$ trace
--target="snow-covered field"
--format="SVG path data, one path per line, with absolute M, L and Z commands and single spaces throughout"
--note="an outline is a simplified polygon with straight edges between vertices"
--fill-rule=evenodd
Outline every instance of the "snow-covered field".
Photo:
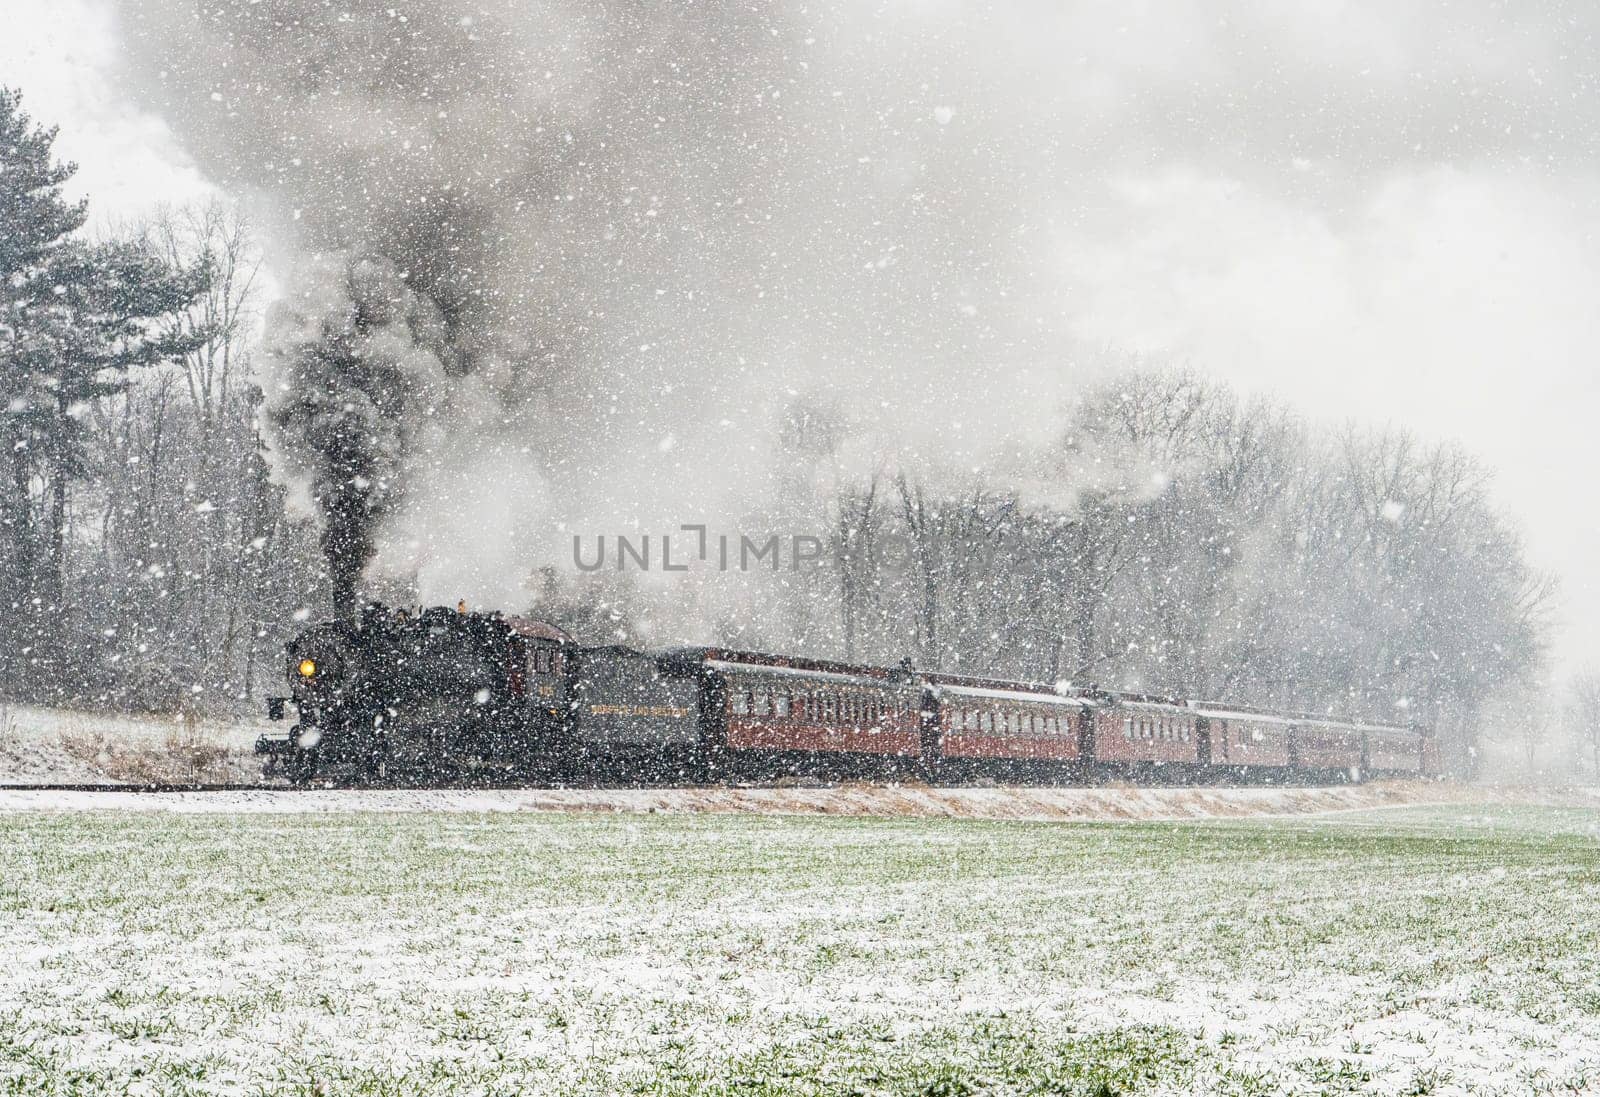
M 1120 1093 L 1579 1093 L 1600 1090 L 1600 997 L 1592 961 L 1600 941 L 1600 814 L 1591 809 L 1480 803 L 1244 821 L 1089 824 L 741 815 L 554 813 L 520 811 L 128 812 L 11 810 L 0 821 L 0 1092 L 1101 1094 Z

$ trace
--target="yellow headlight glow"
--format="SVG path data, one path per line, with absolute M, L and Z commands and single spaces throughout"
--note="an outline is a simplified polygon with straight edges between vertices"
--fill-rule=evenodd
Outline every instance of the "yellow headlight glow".
M 312 678 L 317 673 L 317 665 L 314 660 L 307 658 L 300 661 L 297 668 L 298 672 L 303 678 Z

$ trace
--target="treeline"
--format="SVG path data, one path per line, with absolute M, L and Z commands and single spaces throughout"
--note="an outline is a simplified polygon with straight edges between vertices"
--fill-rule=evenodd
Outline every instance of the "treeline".
M 9 700 L 145 709 L 218 708 L 254 693 L 267 654 L 272 668 L 297 611 L 322 590 L 313 534 L 287 516 L 282 489 L 271 482 L 255 418 L 261 395 L 250 365 L 259 263 L 246 222 L 227 205 L 170 211 L 132 230 L 94 240 L 84 231 L 89 207 L 61 197 L 74 169 L 51 155 L 56 132 L 33 124 L 15 93 L 0 88 L 0 461 L 0 689 Z
M 817 500 L 831 530 L 832 567 L 809 577 L 780 577 L 761 596 L 784 608 L 760 621 L 743 639 L 883 662 L 909 655 L 920 665 L 983 675 L 1077 683 L 1397 721 L 1415 720 L 1440 728 L 1459 768 L 1470 768 L 1485 712 L 1498 694 L 1535 687 L 1546 635 L 1553 584 L 1527 565 L 1517 537 L 1490 505 L 1488 470 L 1454 445 L 1423 445 L 1400 430 L 1314 430 L 1279 406 L 1244 402 L 1232 391 L 1187 370 L 1124 368 L 1062 413 L 1057 439 L 990 478 L 942 474 L 909 462 L 856 478 L 837 475 L 833 441 L 847 434 L 826 407 L 804 406 L 793 413 L 790 488 Z

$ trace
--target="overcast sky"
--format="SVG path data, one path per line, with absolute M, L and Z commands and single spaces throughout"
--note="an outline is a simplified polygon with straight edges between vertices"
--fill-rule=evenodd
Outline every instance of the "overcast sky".
M 1057 240 L 1061 315 L 1083 340 L 1185 360 L 1249 391 L 1278 394 L 1315 421 L 1403 424 L 1430 439 L 1457 439 L 1498 469 L 1498 498 L 1524 534 L 1534 563 L 1558 573 L 1564 586 L 1558 663 L 1600 662 L 1600 524 L 1593 514 L 1600 384 L 1596 379 L 1600 292 L 1597 54 L 1593 8 L 1437 4 L 1394 17 L 1391 4 L 1201 4 L 1125 6 L 1002 5 L 994 18 L 953 2 L 926 6 L 962 27 L 961 48 L 1014 59 L 1018 109 L 1034 98 L 1057 118 L 1083 117 L 1085 138 L 1067 151 L 1081 195 L 1048 228 Z M 95 0 L 7 0 L 0 81 L 20 87 L 35 118 L 62 126 L 58 150 L 81 166 L 75 188 L 92 196 L 99 216 L 134 216 L 154 202 L 202 195 L 211 184 L 168 126 L 119 86 L 118 48 L 107 9 Z M 954 88 L 939 122 L 962 116 L 961 88 Z

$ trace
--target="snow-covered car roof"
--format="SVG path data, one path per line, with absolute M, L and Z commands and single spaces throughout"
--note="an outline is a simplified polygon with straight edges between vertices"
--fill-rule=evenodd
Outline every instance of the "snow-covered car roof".
M 914 688 L 916 683 L 898 681 L 889 676 L 855 673 L 845 670 L 826 670 L 797 666 L 787 666 L 761 662 L 708 658 L 703 665 L 710 669 L 762 675 L 769 675 L 818 682 L 828 682 L 869 687 L 877 689 L 896 688 Z
M 534 639 L 550 640 L 566 644 L 577 644 L 573 637 L 558 627 L 546 622 L 519 616 L 509 616 L 503 619 L 518 635 Z
M 1030 691 L 941 683 L 935 687 L 941 695 L 951 695 L 1017 702 L 1060 705 L 1080 708 L 1091 707 L 1093 702 L 1087 698 L 1074 695 L 1066 695 L 1050 690 Z

